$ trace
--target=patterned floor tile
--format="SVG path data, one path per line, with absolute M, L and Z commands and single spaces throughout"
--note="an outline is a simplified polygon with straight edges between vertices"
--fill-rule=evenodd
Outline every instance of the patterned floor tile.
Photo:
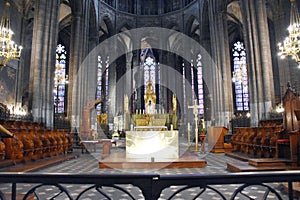
M 111 174 L 134 173 L 148 173 L 148 170 L 139 169 L 129 170 L 125 172 L 121 170 L 113 169 L 99 169 L 98 165 L 98 161 L 95 156 L 85 153 L 74 159 L 52 166 L 51 166 L 33 173 L 74 173 Z M 171 174 L 226 174 L 230 173 L 226 168 L 228 162 L 233 162 L 237 160 L 226 156 L 222 153 L 218 154 L 208 153 L 205 158 L 207 162 L 207 167 L 203 168 L 193 168 L 171 169 L 158 169 L 150 172 L 153 172 L 164 175 Z M 244 190 L 244 193 L 237 196 L 235 200 L 239 199 L 241 200 L 248 199 L 244 196 L 247 195 L 255 199 L 259 199 L 263 196 L 265 192 L 262 187 L 256 186 L 252 186 Z M 229 200 L 232 193 L 241 185 L 233 184 L 227 185 L 215 185 L 212 187 L 221 192 Z M 173 199 L 179 200 L 184 199 L 194 199 L 190 196 L 196 196 L 202 191 L 201 188 L 189 188 L 186 190 L 179 193 Z M 122 193 L 115 188 L 104 188 L 108 195 L 117 200 L 126 199 L 130 199 L 127 194 Z M 91 186 L 89 185 L 62 185 L 72 192 L 72 197 L 78 196 L 81 192 Z M 105 199 L 103 195 L 100 194 L 94 189 L 89 191 L 82 196 L 81 200 L 94 200 Z M 131 185 L 118 185 L 128 191 L 137 199 L 143 199 L 140 189 Z M 201 196 L 196 198 L 197 200 L 222 199 L 215 191 L 208 189 Z M 159 199 L 160 200 L 168 199 L 173 193 L 178 191 L 183 186 L 171 186 L 171 187 L 163 191 Z M 48 187 L 49 188 L 39 189 L 39 193 L 42 197 L 41 199 L 47 199 L 46 195 L 56 190 L 56 188 Z M 33 184 L 18 184 L 18 191 L 22 192 L 26 192 L 35 185 Z M 0 191 L 5 192 L 11 191 L 10 185 L 0 184 Z M 277 199 L 275 195 L 270 194 L 267 199 Z M 271 185 L 274 187 L 280 189 L 280 183 Z M 59 198 L 55 198 L 60 200 L 68 199 L 66 196 Z M 285 200 L 286 196 L 279 192 Z M 96 152 L 98 157 L 101 152 Z M 199 153 L 199 157 L 203 157 L 203 155 Z

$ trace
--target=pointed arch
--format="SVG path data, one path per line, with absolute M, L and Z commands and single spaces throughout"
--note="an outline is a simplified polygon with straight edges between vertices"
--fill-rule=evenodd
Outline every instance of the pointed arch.
M 113 35 L 114 34 L 114 30 L 113 26 L 114 28 L 112 21 L 108 15 L 104 15 L 106 16 L 103 16 L 101 22 L 100 20 L 99 31 L 99 37 L 102 38 L 102 36 L 106 36 L 104 37 L 107 38 Z
M 201 33 L 200 30 L 200 24 L 199 20 L 196 16 L 192 15 L 191 15 L 188 20 L 187 23 L 186 30 L 186 34 L 188 35 L 197 41 L 200 42 L 200 37 Z
M 93 1 L 91 1 L 89 9 L 89 37 L 92 38 L 97 37 L 97 30 L 96 15 L 96 11 L 95 6 Z

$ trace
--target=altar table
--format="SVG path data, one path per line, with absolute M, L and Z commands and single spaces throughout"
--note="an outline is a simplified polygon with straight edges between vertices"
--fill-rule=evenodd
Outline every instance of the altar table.
M 147 160 L 153 162 L 158 160 L 169 159 L 177 159 L 179 156 L 179 152 L 178 131 L 126 131 L 126 159 L 140 159 Z

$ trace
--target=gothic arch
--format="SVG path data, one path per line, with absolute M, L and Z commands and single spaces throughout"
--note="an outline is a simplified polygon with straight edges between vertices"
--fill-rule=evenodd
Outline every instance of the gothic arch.
M 230 48 L 236 40 L 242 40 L 243 42 L 243 31 L 242 16 L 242 12 L 238 1 L 233 1 L 227 5 L 226 14 L 227 17 L 228 31 L 229 42 Z
M 187 35 L 191 37 L 197 41 L 198 42 L 200 42 L 201 31 L 200 28 L 200 23 L 198 19 L 193 14 L 189 19 L 187 24 L 186 31 Z
M 110 37 L 113 35 L 114 31 L 113 25 L 111 19 L 110 20 L 109 16 L 105 15 L 100 22 L 99 27 L 99 42 L 101 42 Z
M 70 46 L 71 30 L 72 16 L 73 18 L 72 11 L 69 1 L 62 1 L 60 5 L 60 14 L 59 23 L 59 27 L 58 32 L 59 30 L 58 37 L 58 42 L 62 43 L 65 45 L 67 52 L 70 52 Z
M 204 1 L 201 7 L 201 17 L 200 15 L 201 20 L 200 24 L 201 38 L 200 37 L 201 42 L 204 40 L 210 40 L 210 33 L 209 16 L 208 5 L 208 1 Z
M 124 24 L 123 27 L 122 25 L 118 32 L 123 34 L 118 38 L 119 42 L 121 42 L 125 49 L 127 49 L 129 51 L 133 48 L 133 44 L 132 35 L 129 35 L 131 34 L 125 31 L 127 31 L 131 29 L 131 28 L 128 24 Z
M 98 31 L 97 31 L 96 14 L 95 6 L 94 5 L 93 1 L 91 1 L 89 9 L 90 13 L 89 11 L 89 38 L 90 36 L 89 40 L 92 41 L 90 40 L 95 40 L 97 38 L 98 41 L 97 35 Z

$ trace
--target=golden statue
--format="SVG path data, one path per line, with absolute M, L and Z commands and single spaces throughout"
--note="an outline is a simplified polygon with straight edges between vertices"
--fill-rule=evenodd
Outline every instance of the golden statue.
M 108 122 L 108 117 L 107 113 L 103 113 L 99 115 L 97 115 L 97 122 L 100 124 L 106 124 L 107 126 Z
M 154 92 L 153 85 L 152 86 L 152 81 L 149 81 L 146 88 L 146 92 L 144 96 L 145 105 L 145 109 L 147 114 L 154 114 L 155 112 L 156 96 Z

